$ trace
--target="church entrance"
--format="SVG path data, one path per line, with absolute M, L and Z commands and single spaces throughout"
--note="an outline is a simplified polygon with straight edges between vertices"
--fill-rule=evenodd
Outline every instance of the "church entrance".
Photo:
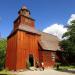
M 34 66 L 34 62 L 33 55 L 31 53 L 29 56 L 29 60 L 30 66 Z

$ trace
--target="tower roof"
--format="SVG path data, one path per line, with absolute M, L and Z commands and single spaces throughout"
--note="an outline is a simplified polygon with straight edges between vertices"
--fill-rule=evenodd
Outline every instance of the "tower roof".
M 27 16 L 30 16 L 30 12 L 24 4 L 18 12 L 19 14 L 24 15 L 27 13 Z
M 22 9 L 26 9 L 28 8 L 24 5 L 23 4 Z

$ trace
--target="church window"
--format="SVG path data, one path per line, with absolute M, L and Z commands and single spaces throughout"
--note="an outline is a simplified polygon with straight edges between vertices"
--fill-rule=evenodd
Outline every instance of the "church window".
M 51 56 L 53 61 L 55 61 L 55 53 L 53 52 L 52 51 Z

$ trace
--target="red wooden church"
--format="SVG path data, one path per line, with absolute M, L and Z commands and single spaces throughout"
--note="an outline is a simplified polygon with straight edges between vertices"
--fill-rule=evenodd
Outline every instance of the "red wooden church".
M 35 28 L 35 21 L 32 17 L 31 19 L 30 12 L 27 8 L 23 6 L 19 11 L 18 13 L 19 15 L 15 21 L 14 22 L 14 27 L 12 33 L 8 36 L 7 41 L 6 59 L 6 65 L 5 63 L 6 68 L 8 68 L 10 70 L 16 70 L 25 69 L 27 65 L 28 62 L 29 64 L 30 62 L 31 66 L 36 66 L 36 62 L 39 62 L 40 65 L 43 61 L 44 65 L 44 67 L 51 67 L 55 65 L 56 53 L 57 49 L 59 49 L 59 44 L 58 46 L 59 40 L 56 36 L 42 32 L 37 31 Z

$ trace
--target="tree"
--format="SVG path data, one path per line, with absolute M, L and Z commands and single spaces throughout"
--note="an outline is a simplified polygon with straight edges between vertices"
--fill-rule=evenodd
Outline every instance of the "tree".
M 64 48 L 64 50 L 66 53 L 66 57 L 65 57 L 69 64 L 75 63 L 75 20 L 73 20 L 72 22 L 71 20 L 71 25 L 68 26 L 68 28 L 67 32 L 63 34 L 63 38 L 66 37 L 67 39 L 62 40 L 60 43 L 61 48 Z
M 5 60 L 6 48 L 6 39 L 0 39 L 0 69 L 3 69 L 5 64 Z

